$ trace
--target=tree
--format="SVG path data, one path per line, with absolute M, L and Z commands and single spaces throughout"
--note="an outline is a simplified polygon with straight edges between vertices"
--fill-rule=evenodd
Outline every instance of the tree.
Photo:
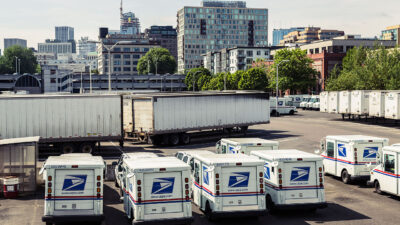
M 208 84 L 207 89 L 208 90 L 224 90 L 224 85 L 225 73 L 219 73 L 212 77 L 212 78 Z
M 193 82 L 195 85 L 195 90 L 202 90 L 205 82 L 208 78 L 207 79 L 204 77 L 209 77 L 210 79 L 212 78 L 211 73 L 208 69 L 201 67 L 197 68 L 194 68 L 188 71 L 185 78 L 185 83 L 187 87 L 188 90 L 193 90 Z M 199 86 L 199 80 L 201 76 L 202 80 L 200 83 L 203 86 Z
M 252 68 L 243 73 L 241 78 L 238 84 L 238 88 L 241 90 L 263 90 L 263 91 L 267 89 L 268 85 L 267 75 L 263 69 L 257 68 Z
M 241 70 L 239 70 L 232 74 L 230 72 L 227 76 L 227 89 L 230 90 L 239 90 L 239 86 L 238 88 L 239 82 L 243 76 L 243 75 L 245 72 Z
M 95 74 L 99 74 L 99 73 L 98 69 L 94 69 L 90 71 L 92 72 L 90 73 Z
M 37 71 L 36 70 L 38 64 L 35 56 L 34 55 L 32 50 L 15 45 L 8 48 L 4 51 L 4 56 L 0 56 L 0 74 L 12 74 L 16 72 L 16 57 L 21 60 L 20 61 L 20 72 L 21 74 L 25 73 L 29 73 L 33 74 Z
M 298 49 L 288 50 L 290 49 L 282 49 L 276 53 L 274 63 L 269 71 L 268 70 L 269 86 L 271 88 L 275 88 L 276 86 L 277 65 L 280 63 L 279 68 L 279 90 L 291 90 L 292 93 L 296 91 L 300 91 L 305 92 L 316 85 L 316 79 L 317 71 L 311 67 L 312 59 L 308 58 L 305 51 Z M 290 60 L 287 62 L 281 62 L 284 60 Z
M 159 48 L 154 48 L 150 49 L 150 51 L 146 53 L 146 55 L 140 58 L 138 64 L 137 69 L 140 75 L 141 74 L 146 74 L 150 73 L 157 74 L 164 74 L 168 73 L 172 74 L 175 72 L 177 64 L 175 59 L 170 53 L 167 49 L 158 47 Z

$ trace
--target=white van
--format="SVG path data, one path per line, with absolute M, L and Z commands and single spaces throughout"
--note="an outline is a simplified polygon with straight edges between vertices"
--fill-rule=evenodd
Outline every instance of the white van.
M 300 107 L 300 103 L 302 102 L 304 98 L 308 97 L 309 99 L 310 95 L 306 95 L 302 94 L 303 95 L 292 95 L 284 96 L 290 98 L 292 100 L 293 104 L 293 106 L 297 107 L 296 108 Z
M 227 139 L 222 139 L 216 143 L 216 152 L 220 154 L 237 154 L 241 153 L 243 154 L 250 155 L 250 151 L 257 150 L 277 150 L 279 147 L 279 142 L 275 141 L 267 140 L 259 138 L 231 138 Z
M 319 108 L 320 112 L 328 112 L 328 106 L 329 92 L 327 91 L 325 91 L 320 93 L 320 97 Z
M 279 115 L 294 115 L 297 110 L 295 106 L 293 106 L 293 102 L 292 102 L 291 98 L 286 98 L 278 98 L 278 110 L 276 107 L 276 98 L 270 98 L 270 115 L 275 115 L 277 110 L 278 114 Z
M 365 115 L 369 115 L 369 103 L 370 97 L 369 99 L 370 93 L 372 91 L 360 90 L 355 90 L 351 92 L 351 106 L 350 113 L 354 115 L 361 115 L 359 116 Z
M 371 172 L 371 177 L 368 183 L 374 185 L 376 191 L 379 195 L 383 192 L 388 193 L 394 195 L 400 196 L 400 163 L 400 146 L 387 146 L 383 148 L 382 153 L 379 160 L 377 165 Z
M 320 99 L 319 100 L 319 96 L 313 96 L 310 100 L 306 105 L 306 109 L 308 110 L 312 110 L 315 103 L 319 103 Z
M 306 106 L 309 101 L 310 101 L 311 97 L 305 97 L 301 100 L 303 101 L 301 102 L 299 107 L 303 109 L 304 111 L 306 108 Z
M 328 206 L 325 200 L 323 168 L 323 158 L 320 156 L 296 150 L 279 150 L 277 151 L 252 151 L 251 155 L 255 156 L 265 161 L 264 170 L 264 178 L 266 190 L 266 204 L 267 208 L 271 213 L 275 209 L 307 209 L 314 210 L 318 208 L 324 208 Z
M 115 169 L 115 186 L 118 188 L 120 188 L 120 192 L 121 196 L 123 195 L 123 191 L 121 187 L 121 181 L 123 176 L 126 176 L 127 167 L 124 163 L 123 159 L 126 158 L 135 159 L 148 158 L 152 158 L 159 157 L 158 155 L 154 153 L 144 152 L 137 152 L 133 153 L 122 153 L 117 163 L 113 163 L 113 165 L 115 165 L 114 171 Z
M 220 217 L 253 216 L 260 216 L 266 214 L 263 178 L 263 168 L 264 162 L 254 157 L 241 154 L 213 154 L 200 154 L 194 156 L 191 161 L 193 190 L 193 203 L 200 207 L 200 208 L 210 220 Z
M 191 204 L 190 199 L 190 186 L 189 188 L 190 167 L 186 164 L 174 157 L 156 157 L 152 158 L 139 158 L 135 159 L 127 158 L 122 159 L 127 167 L 127 172 L 122 183 L 124 192 L 123 200 L 125 213 L 130 221 L 134 224 L 141 223 L 146 223 L 163 224 L 167 223 L 182 224 L 188 224 L 193 221 Z
M 382 149 L 383 147 L 388 145 L 388 139 L 384 138 L 375 137 L 359 135 L 344 135 L 342 136 L 328 136 L 321 141 L 321 148 L 322 154 L 320 155 L 324 157 L 323 165 L 324 163 L 324 172 L 336 176 L 341 177 L 343 182 L 347 184 L 352 180 L 357 179 L 369 179 L 371 170 L 368 166 L 368 164 L 376 164 L 378 154 Z
M 101 157 L 82 153 L 84 154 L 75 154 L 56 156 L 50 156 L 45 162 L 40 171 L 43 176 L 45 183 L 45 194 L 44 215 L 41 220 L 48 225 L 55 223 L 80 221 L 78 222 L 96 222 L 100 223 L 104 218 L 103 211 L 103 177 L 105 170 L 105 163 Z

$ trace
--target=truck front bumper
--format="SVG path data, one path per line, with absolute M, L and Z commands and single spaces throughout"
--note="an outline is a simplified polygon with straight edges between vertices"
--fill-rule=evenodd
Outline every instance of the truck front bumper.
M 216 219 L 221 218 L 225 218 L 244 217 L 263 216 L 267 214 L 267 211 L 265 210 L 251 210 L 247 211 L 240 211 L 222 212 L 214 212 L 212 213 L 212 217 Z
M 42 219 L 43 222 L 59 223 L 68 222 L 100 222 L 104 220 L 104 215 L 58 215 L 56 216 L 43 216 Z
M 301 209 L 320 209 L 327 208 L 328 204 L 325 202 L 321 202 L 319 203 L 309 203 L 293 204 L 279 205 L 275 205 L 275 208 L 279 210 L 284 210 Z
M 353 181 L 357 181 L 362 180 L 360 181 L 365 180 L 370 180 L 370 175 L 361 175 L 357 176 L 350 176 L 350 180 Z
M 191 217 L 185 217 L 183 218 L 169 218 L 171 219 L 165 218 L 156 220 L 142 221 L 133 221 L 133 224 L 142 225 L 157 225 L 161 224 L 165 225 L 174 224 L 189 224 L 193 222 L 195 218 Z

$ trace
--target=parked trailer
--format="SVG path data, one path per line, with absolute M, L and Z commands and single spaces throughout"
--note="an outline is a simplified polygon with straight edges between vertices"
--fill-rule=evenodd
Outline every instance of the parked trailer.
M 353 90 L 355 91 L 351 91 L 351 102 L 350 113 L 354 115 L 355 115 L 364 116 L 362 115 L 368 116 L 369 114 L 369 101 L 370 91 L 362 90 Z
M 320 99 L 319 106 L 318 108 L 320 112 L 328 112 L 328 98 L 329 92 L 325 91 L 320 93 Z M 312 107 L 316 110 L 317 110 L 317 107 Z M 318 103 L 315 103 L 316 106 L 318 106 Z
M 343 114 L 350 114 L 351 110 L 351 91 L 340 91 L 339 94 L 339 102 L 338 113 Z
M 400 93 L 398 92 L 390 92 L 385 95 L 385 118 L 390 119 L 400 120 Z
M 212 129 L 232 129 L 237 127 L 244 131 L 251 125 L 269 123 L 270 119 L 269 95 L 265 93 L 255 92 L 244 93 L 226 92 L 222 93 L 208 92 L 203 93 L 177 93 L 167 94 L 165 93 L 129 96 L 124 96 L 124 114 L 125 124 L 124 128 L 125 132 L 144 141 L 155 144 L 169 144 L 173 145 L 190 143 L 190 136 L 185 132 Z
M 328 94 L 328 113 L 338 113 L 339 105 L 339 92 L 337 91 L 330 91 Z
M 82 153 L 84 154 L 70 154 L 58 156 L 52 156 L 47 159 L 40 172 L 43 176 L 45 183 L 45 194 L 44 215 L 41 219 L 48 225 L 55 223 L 66 222 L 100 222 L 104 219 L 103 210 L 103 176 L 105 168 L 105 163 L 101 157 Z
M 123 140 L 122 119 L 121 115 L 122 109 L 122 97 L 118 95 L 16 95 L 12 96 L 0 96 L 0 139 L 16 138 L 34 136 L 40 136 L 39 142 L 40 146 L 44 145 L 57 147 L 63 153 L 81 152 L 90 153 L 93 151 L 96 142 L 113 141 L 118 141 L 123 145 Z
M 275 209 L 307 209 L 314 210 L 318 208 L 324 208 L 328 206 L 325 200 L 323 169 L 323 157 L 297 150 L 279 150 L 277 151 L 251 151 L 251 155 L 265 161 L 264 170 L 264 177 L 266 192 L 266 205 L 268 210 L 272 211 Z
M 383 148 L 382 153 L 377 165 L 371 172 L 371 177 L 368 183 L 370 185 L 374 185 L 376 193 L 380 194 L 384 193 L 388 193 L 393 195 L 400 196 L 400 153 L 400 146 L 388 146 Z
M 257 150 L 277 150 L 279 147 L 279 143 L 280 142 L 276 141 L 267 140 L 259 138 L 231 138 L 227 139 L 222 139 L 216 143 L 216 152 L 220 154 L 238 154 L 240 153 L 248 155 L 250 154 L 250 151 Z
M 371 91 L 369 99 L 369 116 L 374 117 L 385 117 L 385 95 L 390 92 L 388 91 Z

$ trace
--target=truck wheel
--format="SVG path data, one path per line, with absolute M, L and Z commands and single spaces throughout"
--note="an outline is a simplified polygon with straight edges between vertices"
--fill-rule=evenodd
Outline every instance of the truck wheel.
M 378 194 L 382 194 L 382 193 L 379 182 L 377 181 L 374 182 L 375 192 Z
M 276 110 L 271 110 L 273 111 L 269 114 L 272 116 L 275 116 L 276 114 Z
M 189 135 L 184 133 L 185 134 L 181 134 L 180 137 L 180 142 L 185 145 L 189 144 L 190 142 L 190 137 Z
M 213 220 L 211 207 L 210 206 L 209 202 L 207 200 L 205 208 L 205 214 L 208 220 L 211 221 Z
M 158 135 L 154 135 L 156 136 L 150 136 L 148 139 L 148 144 L 151 144 L 156 146 L 161 145 L 162 141 L 161 137 Z
M 171 134 L 169 137 L 169 143 L 174 146 L 178 145 L 179 143 L 179 135 L 175 134 Z
M 79 148 L 80 152 L 84 153 L 88 153 L 90 154 L 94 151 L 95 145 L 94 143 L 86 142 L 85 142 L 81 144 Z
M 162 144 L 168 146 L 170 144 L 169 141 L 169 135 L 168 134 L 164 134 L 163 136 L 162 134 Z
M 269 213 L 271 214 L 275 213 L 276 209 L 275 211 L 275 207 L 270 195 L 268 195 L 266 199 L 266 207 Z
M 294 115 L 294 110 L 291 110 L 289 113 L 289 115 Z
M 66 154 L 73 153 L 75 150 L 75 145 L 72 143 L 65 143 L 61 145 L 61 149 L 60 149 L 62 154 Z
M 350 176 L 347 171 L 348 170 L 343 170 L 341 176 L 343 183 L 348 184 L 350 183 Z
M 240 128 L 240 129 L 242 133 L 246 133 L 248 129 L 248 126 L 243 126 L 241 127 Z
M 52 225 L 54 224 L 50 222 L 46 222 L 46 225 Z

